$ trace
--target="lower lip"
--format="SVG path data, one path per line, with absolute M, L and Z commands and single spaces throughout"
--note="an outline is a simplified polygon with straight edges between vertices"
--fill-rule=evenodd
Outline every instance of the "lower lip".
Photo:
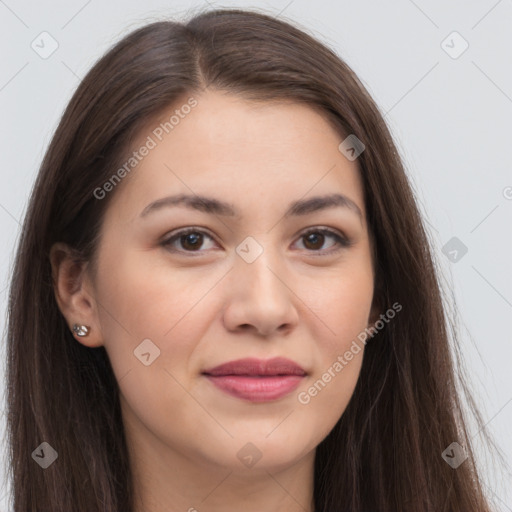
M 206 375 L 207 378 L 217 387 L 229 395 L 254 402 L 265 402 L 279 399 L 292 392 L 299 384 L 304 376 L 295 375 L 255 377 L 234 375 L 222 376 L 216 376 Z

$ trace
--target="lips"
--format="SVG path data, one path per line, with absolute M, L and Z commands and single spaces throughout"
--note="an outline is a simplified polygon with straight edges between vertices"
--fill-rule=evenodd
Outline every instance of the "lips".
M 293 375 L 304 376 L 306 373 L 304 369 L 297 364 L 290 360 L 285 358 L 278 357 L 268 360 L 264 360 L 252 358 L 242 359 L 225 363 L 210 369 L 204 371 L 203 373 L 208 375 L 215 376 L 242 375 L 249 376 L 276 376 Z
M 270 360 L 250 359 L 242 359 L 222 364 L 204 371 L 203 373 L 212 384 L 225 393 L 236 398 L 254 402 L 266 402 L 276 400 L 287 395 L 296 388 L 307 374 L 303 368 L 289 359 L 281 358 L 275 358 Z

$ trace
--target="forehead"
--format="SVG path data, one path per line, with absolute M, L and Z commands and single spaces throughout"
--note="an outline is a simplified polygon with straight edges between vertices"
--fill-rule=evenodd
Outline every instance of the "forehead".
M 348 160 L 337 148 L 343 139 L 324 115 L 307 105 L 293 102 L 263 102 L 244 99 L 227 93 L 209 91 L 200 95 L 187 95 L 177 100 L 175 104 L 152 118 L 135 138 L 131 152 L 146 146 L 150 148 L 125 178 L 114 199 L 127 215 L 135 208 L 139 210 L 148 203 L 171 193 L 206 195 L 228 200 L 242 214 L 245 206 L 258 201 L 262 208 L 272 204 L 292 201 L 303 197 L 339 192 L 351 198 L 364 213 L 363 190 L 357 162 Z M 192 96 L 196 104 L 191 108 L 185 108 Z

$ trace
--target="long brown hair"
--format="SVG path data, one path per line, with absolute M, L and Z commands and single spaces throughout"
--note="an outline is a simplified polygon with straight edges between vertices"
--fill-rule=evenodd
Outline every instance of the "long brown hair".
M 445 308 L 431 244 L 397 150 L 381 113 L 360 81 L 342 59 L 303 30 L 266 14 L 241 10 L 216 10 L 200 13 L 184 24 L 168 20 L 149 24 L 127 35 L 93 66 L 79 86 L 66 109 L 43 160 L 26 213 L 13 272 L 9 300 L 7 380 L 9 457 L 13 490 L 13 511 L 131 512 L 134 506 L 130 467 L 119 402 L 119 389 L 104 347 L 89 349 L 74 340 L 55 300 L 49 252 L 54 242 L 65 242 L 75 249 L 78 260 L 94 261 L 102 218 L 114 191 L 100 201 L 92 192 L 103 185 L 124 160 L 134 138 L 151 117 L 173 104 L 181 95 L 198 93 L 208 87 L 256 100 L 293 100 L 323 111 L 337 129 L 341 140 L 353 133 L 367 147 L 357 160 L 363 183 L 369 229 L 375 241 L 376 297 L 385 308 L 398 301 L 404 309 L 367 344 L 357 388 L 344 414 L 324 441 L 317 447 L 314 478 L 314 511 L 416 511 L 484 512 L 491 509 L 485 499 L 471 449 L 450 339 L 450 319 Z M 30 456 L 43 441 L 59 452 L 57 461 L 43 471 Z M 465 447 L 468 458 L 455 470 L 440 455 L 454 441 Z M 469 408 L 480 423 L 480 417 L 471 400 Z

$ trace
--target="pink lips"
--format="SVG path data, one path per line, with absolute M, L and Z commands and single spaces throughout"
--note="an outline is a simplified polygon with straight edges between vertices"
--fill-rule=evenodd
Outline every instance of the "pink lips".
M 305 370 L 291 360 L 279 357 L 268 360 L 263 360 L 252 358 L 242 359 L 226 363 L 204 371 L 203 373 L 213 384 L 226 393 L 236 397 L 254 402 L 263 402 L 276 400 L 288 394 L 295 389 L 306 374 Z

